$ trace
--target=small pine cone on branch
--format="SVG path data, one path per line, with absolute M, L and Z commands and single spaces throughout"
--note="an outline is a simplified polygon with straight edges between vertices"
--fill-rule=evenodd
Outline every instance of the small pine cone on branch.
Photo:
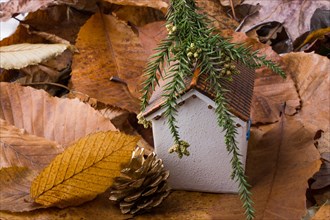
M 121 172 L 122 176 L 115 178 L 114 182 L 110 190 L 110 200 L 119 203 L 120 208 L 122 213 L 125 214 L 129 213 L 132 214 L 140 213 L 144 211 L 160 205 L 164 199 L 170 194 L 170 188 L 166 179 L 169 177 L 169 171 L 165 170 L 161 159 L 158 159 L 154 151 L 145 157 L 143 148 L 138 147 L 133 151 L 131 160 L 127 168 L 124 168 Z

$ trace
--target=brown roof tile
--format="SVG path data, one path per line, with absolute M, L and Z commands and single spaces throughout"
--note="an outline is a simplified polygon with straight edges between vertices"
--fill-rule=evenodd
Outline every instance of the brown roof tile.
M 230 112 L 243 120 L 247 121 L 250 116 L 250 108 L 253 92 L 255 73 L 254 69 L 247 68 L 244 64 L 236 63 L 236 67 L 241 73 L 232 75 L 233 81 L 230 81 L 223 79 L 219 81 L 224 89 L 228 90 L 225 94 L 229 108 Z M 185 79 L 186 90 L 181 93 L 185 93 L 192 89 L 196 89 L 197 90 L 211 99 L 214 100 L 216 94 L 214 90 L 210 89 L 210 84 L 207 80 L 207 74 L 199 75 L 199 71 L 198 69 L 190 79 Z M 160 85 L 156 87 L 149 101 L 149 104 L 143 114 L 145 116 L 147 116 L 161 108 L 161 106 L 164 102 L 162 95 L 164 85 L 171 79 L 162 79 L 158 81 Z

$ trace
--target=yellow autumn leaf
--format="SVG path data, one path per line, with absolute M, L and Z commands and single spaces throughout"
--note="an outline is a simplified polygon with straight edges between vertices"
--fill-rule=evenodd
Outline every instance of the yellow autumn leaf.
M 56 157 L 47 168 L 45 168 L 33 182 L 31 188 L 31 196 L 36 202 L 46 206 L 56 206 L 62 208 L 70 206 L 76 206 L 93 199 L 99 194 L 103 192 L 112 185 L 114 177 L 119 176 L 122 165 L 128 163 L 130 159 L 132 151 L 136 145 L 139 137 L 127 135 L 119 132 L 109 131 L 95 133 L 82 138 L 68 148 L 61 154 Z
M 23 44 L 18 44 L 0 47 L 0 67 L 4 69 L 20 69 L 30 65 L 35 65 L 41 62 L 50 58 L 58 55 L 68 48 L 68 45 L 62 44 L 31 44 L 25 43 Z

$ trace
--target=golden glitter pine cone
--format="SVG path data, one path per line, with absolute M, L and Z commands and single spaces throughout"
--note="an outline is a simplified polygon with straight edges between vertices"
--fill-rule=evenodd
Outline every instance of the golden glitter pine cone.
M 116 178 L 110 190 L 110 200 L 118 203 L 123 214 L 129 213 L 134 214 L 150 209 L 159 205 L 170 193 L 170 188 L 167 182 L 167 178 L 169 177 L 169 171 L 165 170 L 161 159 L 158 158 L 154 152 L 145 157 L 143 148 L 138 147 L 133 151 L 131 160 L 127 168 L 124 168 L 121 172 L 122 176 Z

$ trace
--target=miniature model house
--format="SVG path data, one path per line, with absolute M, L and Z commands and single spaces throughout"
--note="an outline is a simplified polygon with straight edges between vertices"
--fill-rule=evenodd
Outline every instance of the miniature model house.
M 238 184 L 230 178 L 232 170 L 230 160 L 232 156 L 228 154 L 224 140 L 224 134 L 222 130 L 218 125 L 215 113 L 214 91 L 210 90 L 210 86 L 206 79 L 208 77 L 204 75 L 199 76 L 195 73 L 191 79 L 186 79 L 186 89 L 178 100 L 178 106 L 177 123 L 181 139 L 186 141 L 190 144 L 189 151 L 191 156 L 185 156 L 181 159 L 174 153 L 169 155 L 168 150 L 173 144 L 173 140 L 167 124 L 167 119 L 162 115 L 163 111 L 161 107 L 164 100 L 161 95 L 166 80 L 160 80 L 160 84 L 155 90 L 150 98 L 149 105 L 143 114 L 146 119 L 152 122 L 153 134 L 155 146 L 155 151 L 163 161 L 165 166 L 170 172 L 170 176 L 169 181 L 173 189 L 178 189 L 196 191 L 223 193 L 238 193 Z M 233 76 L 233 81 L 224 80 L 219 82 L 227 91 L 226 96 L 229 109 L 234 117 L 236 124 L 238 133 L 236 137 L 242 160 L 244 167 L 246 159 L 249 127 L 250 107 L 253 91 L 255 71 L 247 68 L 241 64 L 236 64 L 237 69 L 242 73 Z

